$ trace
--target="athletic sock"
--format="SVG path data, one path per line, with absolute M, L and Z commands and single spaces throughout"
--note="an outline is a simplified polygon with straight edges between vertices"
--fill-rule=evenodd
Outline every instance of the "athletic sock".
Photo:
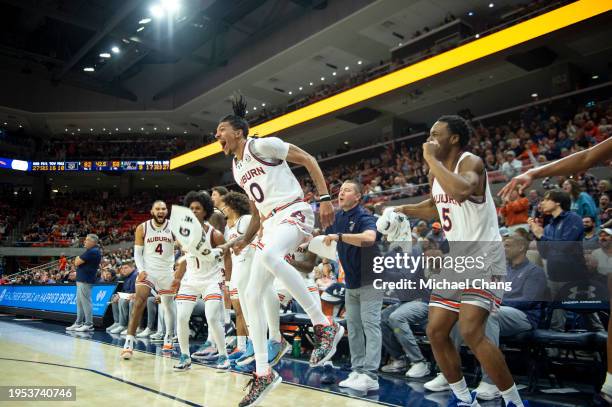
M 124 349 L 133 349 L 133 346 L 135 338 L 134 335 L 128 335 L 127 334 L 126 339 L 124 346 Z
M 237 339 L 237 346 L 240 351 L 244 352 L 246 349 L 247 339 L 246 341 L 246 336 L 238 336 Z
M 602 387 L 601 391 L 607 394 L 608 395 L 612 396 L 612 373 L 608 372 L 607 372 L 605 381 Z
M 462 377 L 461 380 L 455 383 L 449 383 L 450 388 L 458 399 L 464 402 L 468 403 L 472 401 L 470 393 L 464 377 Z
M 513 384 L 510 388 L 504 391 L 501 391 L 501 393 L 506 405 L 508 405 L 511 401 L 517 407 L 524 407 L 524 405 L 522 401 L 517 388 L 515 384 Z
M 264 376 L 269 374 L 270 368 L 267 358 L 268 357 L 267 352 L 263 354 L 259 354 L 257 353 L 255 354 L 256 364 L 256 374 L 259 376 Z

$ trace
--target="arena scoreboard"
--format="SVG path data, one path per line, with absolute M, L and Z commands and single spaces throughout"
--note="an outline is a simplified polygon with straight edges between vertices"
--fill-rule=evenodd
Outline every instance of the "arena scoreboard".
M 30 171 L 36 172 L 89 171 L 170 171 L 170 161 L 166 160 L 126 161 L 117 160 L 103 161 L 96 160 L 96 161 L 31 161 Z

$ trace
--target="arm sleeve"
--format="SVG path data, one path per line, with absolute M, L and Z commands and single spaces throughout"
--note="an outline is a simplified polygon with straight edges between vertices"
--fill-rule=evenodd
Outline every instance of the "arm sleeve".
M 87 250 L 79 256 L 80 259 L 85 262 L 88 261 L 92 259 L 92 252 L 89 250 Z
M 279 138 L 275 137 L 266 137 L 268 138 L 257 139 L 256 142 L 251 142 L 252 152 L 260 158 L 264 159 L 268 159 L 285 160 L 287 156 L 289 149 L 289 144 L 285 142 Z
M 134 260 L 137 268 L 139 272 L 144 271 L 144 258 L 143 254 L 144 250 L 144 246 L 139 246 L 135 245 L 134 248 Z

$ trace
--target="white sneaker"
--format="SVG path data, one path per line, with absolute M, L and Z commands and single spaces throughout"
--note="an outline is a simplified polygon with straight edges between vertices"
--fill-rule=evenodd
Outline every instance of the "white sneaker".
M 418 363 L 414 363 L 406 373 L 405 376 L 411 378 L 421 378 L 426 376 L 430 374 L 430 371 L 429 364 L 425 362 L 416 362 Z
M 149 338 L 153 341 L 163 341 L 164 335 L 164 333 L 160 331 L 159 331 L 150 335 Z
M 142 332 L 143 330 L 143 328 L 139 326 L 136 331 L 136 334 L 138 334 Z
M 78 332 L 87 332 L 94 331 L 94 326 L 92 325 L 83 325 L 73 331 Z
M 109 332 L 109 334 L 112 330 L 118 326 L 118 323 L 114 322 L 116 323 L 114 323 L 110 326 L 106 328 L 106 332 Z
M 80 324 L 74 323 L 73 325 L 66 327 L 66 331 L 74 331 L 82 326 L 82 324 Z
M 126 328 L 119 333 L 121 334 L 119 335 L 124 336 L 128 334 L 128 329 Z
M 374 391 L 379 389 L 379 385 L 378 380 L 373 379 L 366 374 L 363 373 L 358 375 L 357 379 L 351 382 L 349 387 L 355 390 L 362 392 Z
M 391 359 L 390 362 L 381 368 L 381 371 L 387 373 L 395 373 L 400 372 L 406 369 L 406 361 L 402 359 Z
M 141 338 L 147 338 L 151 334 L 151 330 L 147 327 L 147 328 L 143 330 L 139 333 L 136 336 L 136 337 Z
M 118 334 L 122 332 L 122 331 L 126 329 L 126 327 L 121 325 L 117 325 L 114 329 L 109 332 L 112 334 Z
M 433 392 L 438 392 L 445 391 L 450 389 L 448 382 L 442 373 L 438 373 L 438 375 L 433 379 L 429 381 L 424 384 L 425 389 L 426 389 Z
M 350 387 L 350 384 L 358 378 L 359 375 L 360 374 L 354 371 L 353 371 L 349 374 L 348 378 L 342 381 L 340 381 L 338 385 L 341 387 Z
M 501 393 L 499 389 L 494 384 L 490 384 L 483 381 L 481 381 L 477 388 L 474 390 L 477 394 L 477 398 L 481 400 L 493 400 L 497 398 L 501 397 Z

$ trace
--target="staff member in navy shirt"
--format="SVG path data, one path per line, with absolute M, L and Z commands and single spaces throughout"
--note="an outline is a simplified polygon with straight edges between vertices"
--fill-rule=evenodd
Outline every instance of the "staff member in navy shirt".
M 364 253 L 364 247 L 373 246 L 377 237 L 375 217 L 370 214 L 359 204 L 361 199 L 361 186 L 355 181 L 350 180 L 344 182 L 340 190 L 338 200 L 341 210 L 336 213 L 334 223 L 326 231 L 325 244 L 329 245 L 336 240 L 339 259 L 345 273 L 346 293 L 345 298 L 346 314 L 352 370 L 349 378 L 339 383 L 340 387 L 347 387 L 361 391 L 377 390 L 379 386 L 376 372 L 380 364 L 382 343 L 382 337 L 380 325 L 383 296 L 383 291 L 375 289 L 372 284 L 372 266 L 362 263 L 371 253 Z M 362 270 L 362 266 L 368 269 Z
M 89 234 L 86 238 L 84 244 L 86 251 L 74 260 L 74 264 L 77 268 L 77 277 L 76 281 L 77 295 L 77 318 L 74 324 L 66 328 L 67 331 L 72 331 L 85 332 L 94 330 L 92 309 L 91 292 L 91 287 L 96 281 L 97 272 L 101 261 L 101 251 L 98 245 L 99 239 L 97 235 L 93 234 Z

